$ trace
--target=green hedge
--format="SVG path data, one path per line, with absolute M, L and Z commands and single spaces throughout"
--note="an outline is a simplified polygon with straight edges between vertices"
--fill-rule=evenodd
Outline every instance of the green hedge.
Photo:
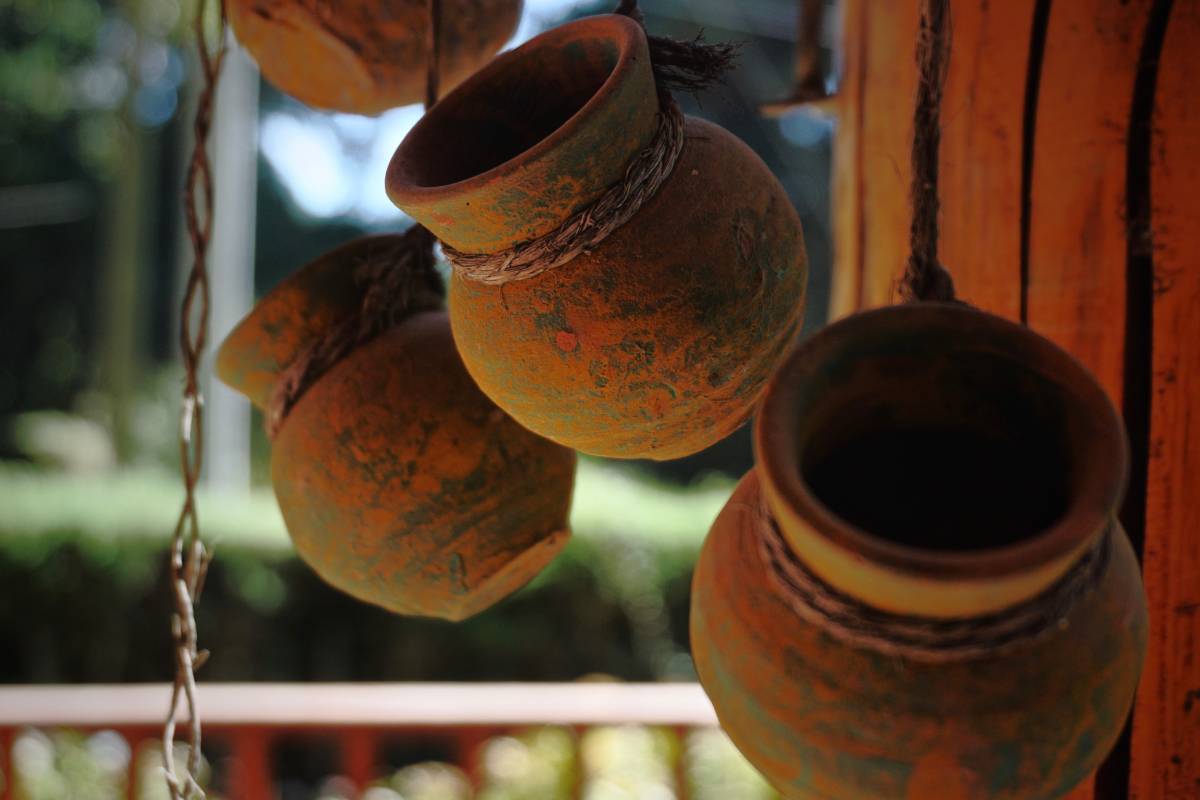
M 585 459 L 581 464 L 571 521 L 576 535 L 560 557 L 527 588 L 490 611 L 462 624 L 401 618 L 353 600 L 327 587 L 294 557 L 273 498 L 267 490 L 235 495 L 204 492 L 199 500 L 202 523 L 217 552 L 197 617 L 203 643 L 214 652 L 204 677 L 211 680 L 570 680 L 594 672 L 632 680 L 693 677 L 685 644 L 690 571 L 704 534 L 732 488 L 727 480 L 715 478 L 685 489 L 665 485 L 625 468 Z M 167 540 L 182 495 L 175 476 L 150 470 L 88 476 L 52 473 L 17 464 L 0 464 L 0 637 L 6 643 L 0 661 L 0 682 L 71 682 L 163 680 L 168 676 L 167 596 L 163 570 Z

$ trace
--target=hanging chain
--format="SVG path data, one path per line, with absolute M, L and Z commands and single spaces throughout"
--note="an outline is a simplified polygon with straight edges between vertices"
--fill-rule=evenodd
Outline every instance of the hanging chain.
M 194 145 L 186 176 L 184 206 L 193 259 L 182 302 L 179 333 L 185 376 L 179 430 L 179 446 L 185 497 L 172 540 L 169 569 L 173 606 L 171 621 L 174 657 L 174 683 L 163 733 L 163 753 L 165 777 L 172 800 L 203 800 L 205 794 L 198 782 L 202 756 L 201 722 L 196 700 L 195 673 L 209 656 L 207 651 L 198 650 L 194 609 L 201 593 L 211 556 L 200 536 L 195 491 L 201 474 L 203 451 L 203 399 L 199 383 L 199 368 L 207 344 L 210 299 L 209 279 L 206 266 L 213 225 L 213 173 L 207 150 L 217 86 L 226 50 L 226 23 L 223 3 L 219 2 L 214 46 L 204 31 L 210 0 L 197 0 L 193 31 L 201 69 L 202 85 L 193 122 Z M 178 775 L 174 755 L 175 730 L 181 695 L 186 703 L 189 745 L 185 775 Z

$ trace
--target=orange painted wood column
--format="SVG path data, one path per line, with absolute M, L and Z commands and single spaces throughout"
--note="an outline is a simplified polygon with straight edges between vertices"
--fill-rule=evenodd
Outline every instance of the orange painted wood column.
M 1158 66 L 1150 144 L 1150 235 L 1144 246 L 1151 273 L 1152 321 L 1148 460 L 1143 565 L 1151 618 L 1150 643 L 1134 720 L 1130 796 L 1134 800 L 1183 800 L 1200 797 L 1200 200 L 1197 196 L 1200 174 L 1200 2 L 1176 0 L 1170 10 Z
M 266 800 L 275 796 L 275 792 L 270 753 L 271 735 L 269 731 L 259 728 L 243 728 L 232 732 L 229 738 L 232 745 L 232 762 L 229 780 L 230 800 Z
M 0 733 L 0 800 L 13 800 L 16 793 L 12 751 L 16 733 L 10 729 L 2 729 Z
M 1035 0 L 1008 0 L 1005 4 L 951 1 L 951 59 L 943 99 L 942 138 L 939 160 L 939 190 L 943 211 L 939 247 L 940 259 L 951 269 L 958 294 L 976 307 L 1013 320 L 1021 319 L 1021 238 L 1025 105 L 1031 35 L 1035 17 Z
M 863 238 L 864 234 L 862 172 L 863 120 L 865 79 L 867 13 L 862 2 L 855 0 L 844 2 L 842 25 L 842 71 L 839 88 L 831 103 L 836 120 L 837 130 L 832 155 L 831 203 L 837 213 L 832 215 L 833 263 L 829 315 L 834 320 L 859 308 L 863 281 Z
M 372 728 L 353 728 L 341 731 L 338 737 L 342 774 L 352 782 L 358 791 L 365 791 L 378 774 L 377 751 L 377 734 Z
M 1039 84 L 1034 142 L 1029 230 L 1027 304 L 1029 325 L 1074 354 L 1094 373 L 1119 408 L 1122 402 L 1125 313 L 1126 235 L 1125 215 L 1127 142 L 1130 107 L 1142 35 L 1151 4 L 1151 0 L 1062 0 L 1052 3 Z
M 1124 520 L 1142 555 L 1151 616 L 1151 642 L 1134 716 L 1132 742 L 1122 743 L 1102 774 L 1103 787 L 1087 781 L 1070 798 L 1200 799 L 1200 500 L 1200 243 L 1200 25 L 1200 3 L 1195 0 L 951 0 L 952 53 L 943 107 L 941 253 L 964 300 L 999 315 L 1022 320 L 1073 352 L 1093 371 L 1123 412 L 1130 431 L 1134 466 Z M 831 318 L 893 302 L 907 253 L 909 156 L 919 0 L 843 0 L 843 75 L 835 109 L 838 116 L 833 185 L 835 249 Z
M 900 0 L 878 3 L 867 0 L 864 10 L 865 57 L 862 93 L 861 143 L 862 277 L 859 298 L 859 307 L 876 307 L 893 303 L 908 253 L 908 231 L 911 214 L 909 195 L 913 108 L 917 82 L 917 72 L 914 57 L 919 20 L 919 0 Z

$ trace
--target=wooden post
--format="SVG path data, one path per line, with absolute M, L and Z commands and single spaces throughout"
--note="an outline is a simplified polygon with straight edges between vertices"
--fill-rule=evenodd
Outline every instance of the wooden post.
M 357 791 L 362 792 L 366 790 L 377 773 L 376 752 L 376 735 L 374 729 L 364 728 L 356 728 L 343 731 L 338 737 L 341 750 L 341 773 L 353 783 Z
M 687 769 L 688 764 L 686 748 L 689 729 L 684 726 L 675 726 L 669 729 L 675 737 L 676 745 L 675 757 L 673 766 L 676 786 L 676 800 L 686 800 L 690 796 Z
M 213 144 L 215 196 L 213 236 L 209 270 L 213 301 L 207 365 L 211 364 L 214 351 L 253 305 L 254 247 L 257 182 L 257 150 L 259 71 L 245 52 L 232 45 L 226 57 L 214 115 Z M 206 460 L 204 478 L 208 485 L 236 491 L 248 491 L 250 484 L 250 407 L 238 393 L 216 380 L 209 380 L 204 390 L 208 408 L 204 432 Z
M 1134 463 L 1123 521 L 1142 555 L 1151 619 L 1150 644 L 1133 720 L 1132 742 L 1121 742 L 1097 784 L 1088 780 L 1070 799 L 1182 800 L 1200 793 L 1200 554 L 1200 370 L 1200 214 L 1194 195 L 1200 176 L 1200 6 L 1187 0 L 952 0 L 952 56 L 943 106 L 941 257 L 953 273 L 960 298 L 986 310 L 1025 322 L 1081 358 L 1125 413 Z M 907 252 L 909 156 L 919 0 L 843 0 L 846 24 L 834 173 L 835 265 L 831 317 L 893 302 Z
M 1200 211 L 1194 191 L 1200 180 L 1200 5 L 1189 0 L 1176 0 L 1171 8 L 1158 63 L 1150 152 L 1149 241 L 1144 242 L 1152 270 L 1148 459 L 1143 560 L 1151 623 L 1149 647 L 1133 727 L 1130 797 L 1135 800 L 1180 799 L 1200 796 Z
M 15 736 L 14 730 L 10 728 L 0 729 L 0 778 L 2 782 L 0 786 L 0 800 L 13 800 L 15 796 L 15 778 L 12 752 Z
M 474 726 L 458 729 L 454 738 L 456 753 L 455 758 L 457 766 L 465 771 L 474 790 L 478 791 L 482 788 L 484 779 L 482 757 L 482 748 L 492 736 L 498 735 L 503 732 L 495 729 Z
M 138 752 L 145 732 L 129 728 L 120 728 L 115 731 L 124 739 L 129 751 L 129 760 L 126 770 L 126 783 L 125 796 L 126 800 L 136 800 L 139 796 L 137 783 L 138 763 Z
M 274 783 L 271 764 L 270 751 L 271 736 L 267 729 L 253 727 L 247 727 L 232 732 L 230 736 L 232 747 L 232 761 L 229 787 L 231 800 L 258 800 L 274 797 Z

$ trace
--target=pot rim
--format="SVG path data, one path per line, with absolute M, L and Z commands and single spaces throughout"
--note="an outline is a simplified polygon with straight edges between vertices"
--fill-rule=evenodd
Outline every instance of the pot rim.
M 265 408 L 276 380 L 289 364 L 283 363 L 268 368 L 263 352 L 270 349 L 264 346 L 264 319 L 274 312 L 289 306 L 289 299 L 298 294 L 308 294 L 310 284 L 320 284 L 322 279 L 344 271 L 346 285 L 353 284 L 353 265 L 346 263 L 364 250 L 377 246 L 396 246 L 404 239 L 405 231 L 367 234 L 349 239 L 310 258 L 259 297 L 251 308 L 229 331 L 219 343 L 213 357 L 212 368 L 215 376 L 228 386 L 247 396 L 256 407 Z M 330 325 L 354 313 L 352 308 L 338 309 L 339 303 L 329 300 Z M 264 361 L 258 367 L 246 368 L 245 362 L 254 360 L 249 353 Z M 361 296 L 361 290 L 349 289 L 351 293 Z M 324 298 L 329 299 L 329 290 L 324 289 Z
M 1032 571 L 1074 556 L 1111 524 L 1128 482 L 1129 454 L 1123 423 L 1108 395 L 1078 359 L 1048 339 L 1017 323 L 961 304 L 927 302 L 884 307 L 860 312 L 829 325 L 797 348 L 780 367 L 766 390 L 754 428 L 754 450 L 767 497 L 791 506 L 817 535 L 860 560 L 933 581 L 959 582 L 1004 577 Z M 1080 465 L 1080 479 L 1070 495 L 1070 504 L 1058 522 L 1030 536 L 1003 546 L 960 551 L 939 550 L 898 543 L 852 525 L 818 499 L 803 477 L 795 443 L 799 421 L 794 409 L 798 388 L 823 356 L 866 324 L 883 324 L 897 320 L 908 326 L 939 319 L 954 322 L 968 335 L 971 328 L 1019 343 L 1024 352 L 1032 352 L 1034 359 L 1026 362 L 1077 402 L 1078 411 L 1098 421 L 1097 455 Z
M 518 47 L 500 54 L 441 99 L 420 118 L 394 151 L 385 175 L 385 185 L 390 198 L 399 203 L 436 201 L 480 189 L 510 176 L 527 164 L 537 160 L 551 151 L 597 114 L 622 82 L 637 69 L 637 54 L 647 49 L 645 32 L 637 22 L 623 15 L 603 14 L 573 20 L 536 36 Z M 577 33 L 579 29 L 589 29 L 595 37 L 612 39 L 618 46 L 616 63 L 603 82 L 585 103 L 555 129 L 535 144 L 511 158 L 484 171 L 454 182 L 429 186 L 417 184 L 403 168 L 407 147 L 420 138 L 425 128 L 442 124 L 439 112 L 447 101 L 477 92 L 491 83 L 495 73 L 511 62 L 531 57 L 530 51 Z

